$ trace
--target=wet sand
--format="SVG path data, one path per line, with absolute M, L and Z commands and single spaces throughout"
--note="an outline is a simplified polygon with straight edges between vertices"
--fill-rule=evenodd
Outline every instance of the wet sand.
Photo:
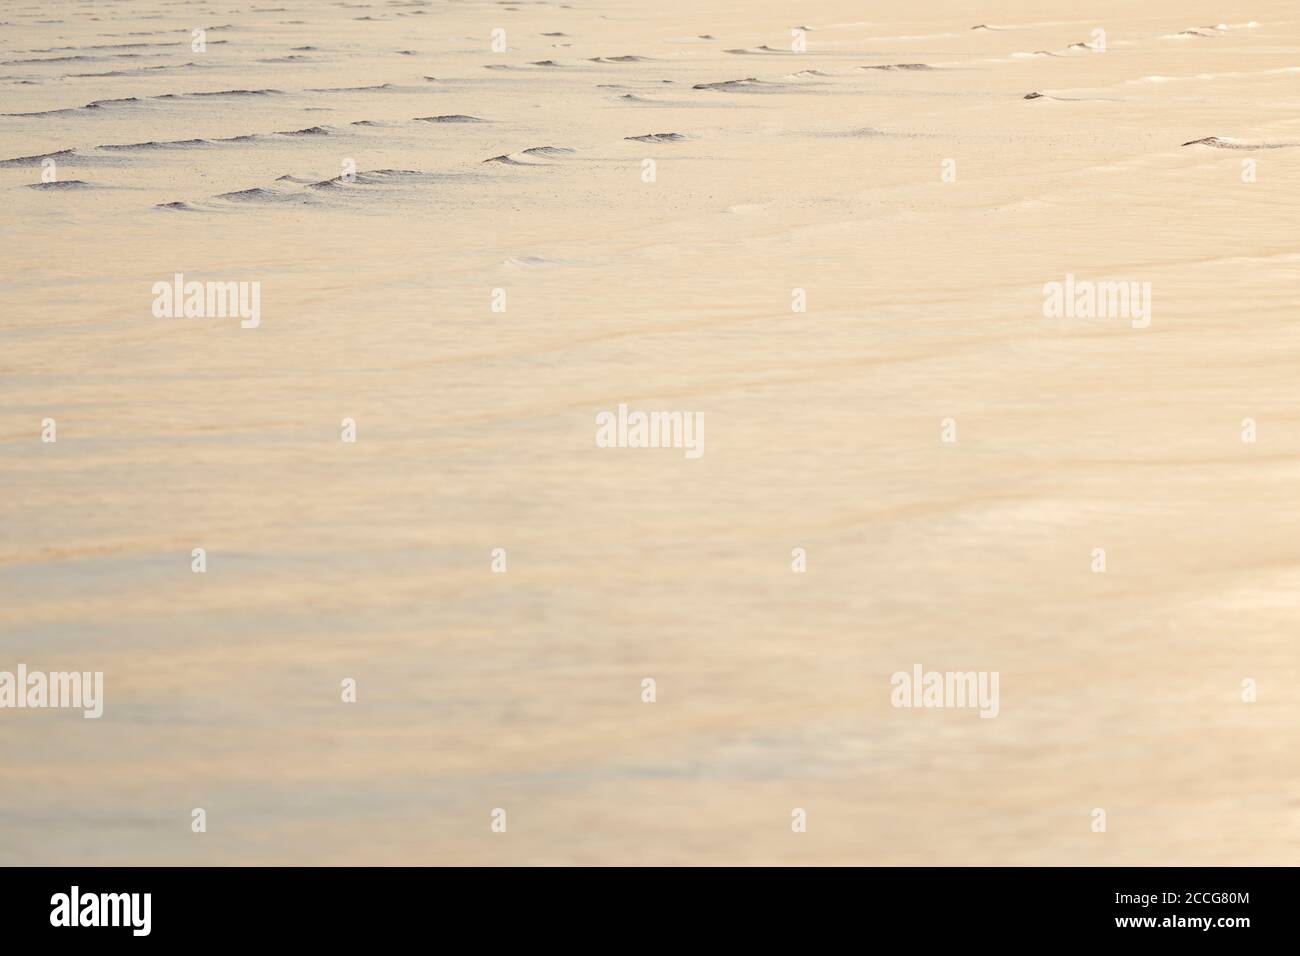
M 14 3 L 0 15 L 0 191 L 5 203 L 0 312 L 0 666 L 105 672 L 105 713 L 0 710 L 0 864 L 1294 864 L 1300 856 L 1300 675 L 1295 632 L 1300 600 L 1297 178 L 1300 174 L 1300 17 L 1292 4 L 1266 0 L 1231 20 L 1207 4 L 939 3 L 887 14 L 854 4 L 579 3 L 169 4 Z M 890 675 L 914 666 L 1000 673 L 1000 714 L 892 708 Z M 706 452 L 596 447 L 594 416 L 619 405 L 703 413 Z M 155 318 L 151 287 L 180 273 L 190 280 L 260 282 L 261 320 Z M 1045 317 L 1043 285 L 1066 278 L 1151 283 L 1149 328 L 1119 318 Z M 791 833 L 791 808 L 807 810 L 807 833 Z M 492 809 L 508 810 L 508 832 L 491 832 Z M 340 701 L 342 679 L 357 680 L 357 703 Z

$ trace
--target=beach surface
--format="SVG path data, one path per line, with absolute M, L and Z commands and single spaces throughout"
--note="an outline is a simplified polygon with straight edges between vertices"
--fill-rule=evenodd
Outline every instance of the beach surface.
M 1225 23 L 1222 5 L 1191 2 L 798 3 L 638 2 L 165 3 L 6 3 L 0 26 L 0 670 L 104 672 L 104 716 L 54 709 L 0 709 L 0 864 L 490 864 L 1293 865 L 1300 861 L 1300 230 L 1300 15 L 1293 2 L 1262 0 Z M 1000 675 L 999 712 L 892 706 L 890 676 L 915 667 Z M 703 416 L 703 450 L 599 447 L 596 416 L 619 407 Z M 258 317 L 158 317 L 154 289 L 182 281 L 258 283 Z M 1147 315 L 1050 315 L 1044 286 L 1068 281 L 1148 288 Z

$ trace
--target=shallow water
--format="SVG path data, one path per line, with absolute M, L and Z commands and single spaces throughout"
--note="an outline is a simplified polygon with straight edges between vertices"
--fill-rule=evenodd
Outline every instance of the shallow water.
M 0 667 L 105 672 L 105 713 L 0 710 L 0 863 L 478 863 L 1287 864 L 1300 852 L 1296 616 L 1300 604 L 1297 176 L 1300 170 L 1300 20 L 1292 4 L 1266 0 L 1237 18 L 1200 3 L 1007 4 L 864 12 L 862 4 L 550 3 L 130 3 L 10 3 L 0 15 L 0 271 Z M 890 675 L 923 667 L 1001 673 L 999 716 L 890 707 Z M 593 419 L 619 405 L 703 413 L 706 451 L 597 448 Z M 261 321 L 154 318 L 154 283 L 186 279 L 261 282 Z M 1151 322 L 1044 316 L 1044 285 L 1066 277 L 1151 283 Z M 340 702 L 342 679 L 358 681 L 358 703 Z M 790 833 L 794 807 L 807 809 L 808 832 Z M 791 549 L 806 549 L 807 573 L 791 573 Z M 190 572 L 194 547 L 207 549 L 207 573 Z M 507 549 L 508 572 L 491 572 L 492 549 Z M 207 810 L 208 832 L 190 832 L 194 807 Z M 496 807 L 509 811 L 507 834 L 489 828 Z M 341 419 L 356 420 L 357 442 L 340 442 Z

